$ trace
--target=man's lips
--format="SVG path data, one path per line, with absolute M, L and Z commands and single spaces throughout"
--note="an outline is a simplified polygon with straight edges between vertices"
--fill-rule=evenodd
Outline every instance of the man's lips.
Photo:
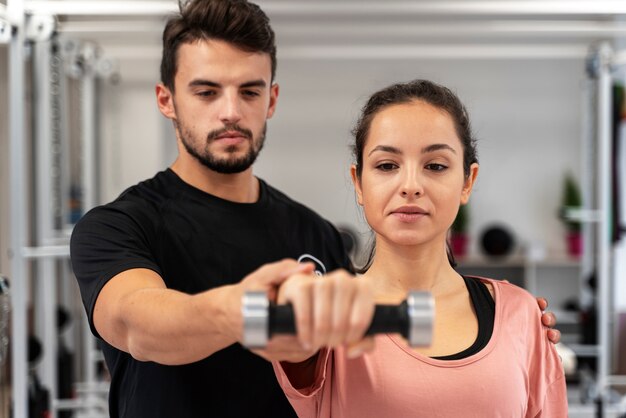
M 230 131 L 224 133 L 217 136 L 216 139 L 240 138 L 246 139 L 249 137 L 245 134 L 237 131 Z
M 236 131 L 230 131 L 219 135 L 214 140 L 230 145 L 234 145 L 239 144 L 249 139 L 246 134 Z

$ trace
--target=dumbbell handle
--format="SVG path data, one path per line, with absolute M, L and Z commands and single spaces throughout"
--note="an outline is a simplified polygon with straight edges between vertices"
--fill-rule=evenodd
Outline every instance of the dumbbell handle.
M 374 315 L 371 323 L 365 334 L 370 335 L 381 333 L 399 333 L 408 339 L 409 328 L 408 305 L 406 300 L 399 305 L 376 305 Z M 278 334 L 287 334 L 296 335 L 295 317 L 292 304 L 280 305 L 275 305 L 271 304 L 269 307 L 269 337 Z
M 407 299 L 398 305 L 376 305 L 373 319 L 365 335 L 371 335 L 379 333 L 399 333 L 405 337 L 412 346 L 428 346 L 431 342 L 434 317 L 434 301 L 430 293 L 411 291 Z M 270 337 L 276 334 L 296 334 L 295 318 L 292 305 L 276 305 L 270 304 L 264 292 L 247 292 L 244 296 L 242 307 L 244 326 L 243 340 L 245 345 L 250 348 L 260 348 L 265 347 Z

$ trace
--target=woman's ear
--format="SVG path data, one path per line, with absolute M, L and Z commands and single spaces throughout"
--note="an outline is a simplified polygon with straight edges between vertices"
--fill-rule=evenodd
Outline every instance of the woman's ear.
M 466 177 L 462 191 L 461 198 L 461 204 L 466 204 L 469 200 L 472 190 L 478 174 L 479 168 L 478 163 L 473 163 L 470 167 L 470 171 L 468 176 Z
M 352 181 L 354 186 L 357 197 L 358 204 L 362 206 L 363 205 L 361 183 L 357 173 L 357 168 L 355 164 L 352 164 L 350 168 L 350 172 Z

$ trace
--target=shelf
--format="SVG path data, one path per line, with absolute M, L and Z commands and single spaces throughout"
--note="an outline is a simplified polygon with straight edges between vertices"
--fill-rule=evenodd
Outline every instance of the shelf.
M 521 268 L 525 266 L 527 261 L 525 257 L 518 255 L 514 255 L 499 257 L 489 257 L 481 255 L 470 255 L 462 258 L 456 258 L 457 263 L 459 268 L 469 267 L 468 268 L 478 267 L 501 268 Z
M 579 357 L 594 357 L 598 356 L 599 352 L 599 347 L 596 345 L 572 344 L 567 344 L 568 348 L 569 348 Z
M 473 268 L 477 267 L 494 268 L 517 268 L 534 267 L 539 268 L 548 267 L 546 268 L 555 267 L 576 268 L 580 266 L 580 260 L 564 254 L 554 254 L 541 259 L 533 259 L 524 255 L 515 254 L 513 255 L 498 257 L 490 257 L 483 255 L 470 255 L 466 257 L 456 259 L 459 268 Z

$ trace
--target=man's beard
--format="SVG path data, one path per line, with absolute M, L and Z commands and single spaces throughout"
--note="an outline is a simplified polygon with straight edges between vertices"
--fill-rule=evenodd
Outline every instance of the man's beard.
M 253 134 L 250 130 L 243 128 L 236 124 L 232 124 L 226 125 L 221 129 L 209 132 L 204 145 L 204 151 L 202 154 L 199 149 L 194 148 L 193 143 L 188 139 L 194 137 L 189 130 L 177 123 L 177 127 L 182 142 L 187 152 L 195 158 L 206 167 L 213 171 L 223 174 L 233 174 L 242 172 L 248 169 L 255 161 L 263 147 L 265 139 L 267 124 L 264 125 L 263 129 L 259 135 L 258 142 L 255 142 Z M 237 158 L 218 158 L 209 151 L 209 145 L 220 135 L 229 131 L 236 131 L 240 133 L 250 141 L 251 145 L 244 156 Z M 238 147 L 234 145 L 226 149 L 226 153 L 234 153 Z

